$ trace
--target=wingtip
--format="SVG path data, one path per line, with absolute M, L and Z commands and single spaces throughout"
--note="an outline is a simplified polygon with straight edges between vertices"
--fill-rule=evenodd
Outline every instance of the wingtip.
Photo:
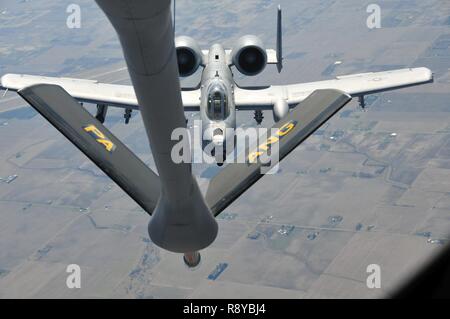
M 428 68 L 424 68 L 424 72 L 425 71 L 428 78 L 431 83 L 435 82 L 434 81 L 434 73 Z
M 5 87 L 9 74 L 6 74 L 0 77 L 0 89 L 6 89 L 6 87 Z
M 7 73 L 9 74 L 4 74 L 4 75 L 0 77 L 0 88 L 3 89 L 16 89 L 15 81 L 14 81 L 17 76 L 21 76 L 17 74 L 13 74 Z
M 425 67 L 419 67 L 421 68 L 417 68 L 414 70 L 420 71 L 423 75 L 423 76 L 429 80 L 433 80 L 434 78 L 434 74 L 429 68 Z
M 420 68 L 423 73 L 424 77 L 426 81 L 426 82 L 430 83 L 434 83 L 434 74 L 429 68 L 423 67 L 421 68 Z
M 406 70 L 408 70 L 414 74 L 418 79 L 419 81 L 419 78 L 422 79 L 423 83 L 433 83 L 434 81 L 434 74 L 429 68 L 425 67 L 418 67 L 416 68 L 410 68 Z

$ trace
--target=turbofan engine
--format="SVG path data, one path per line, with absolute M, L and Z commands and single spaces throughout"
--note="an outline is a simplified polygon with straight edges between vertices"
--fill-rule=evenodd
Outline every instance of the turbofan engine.
M 266 50 L 263 45 L 261 40 L 257 37 L 253 35 L 247 35 L 240 38 L 237 42 L 232 51 L 232 61 L 238 71 L 245 75 L 249 76 L 253 76 L 258 74 L 263 71 L 267 63 L 267 55 Z
M 202 52 L 197 43 L 193 38 L 186 36 L 180 36 L 175 39 L 175 43 L 179 73 L 180 77 L 186 77 L 194 74 L 202 63 Z

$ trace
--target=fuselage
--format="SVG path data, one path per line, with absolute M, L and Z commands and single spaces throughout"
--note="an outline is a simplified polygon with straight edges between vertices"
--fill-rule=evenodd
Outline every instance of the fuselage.
M 201 94 L 200 115 L 202 123 L 203 149 L 210 154 L 212 149 L 222 149 L 224 153 L 231 151 L 225 148 L 227 140 L 234 138 L 234 129 L 236 126 L 236 112 L 234 100 L 234 84 L 232 72 L 228 64 L 227 57 L 224 48 L 219 44 L 215 44 L 210 47 L 207 61 L 203 70 L 201 80 Z

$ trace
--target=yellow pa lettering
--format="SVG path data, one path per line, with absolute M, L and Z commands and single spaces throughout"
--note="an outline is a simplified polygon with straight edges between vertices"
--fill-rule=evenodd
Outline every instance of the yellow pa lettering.
M 110 152 L 114 151 L 116 147 L 114 143 L 107 138 L 98 128 L 93 125 L 90 125 L 83 128 L 83 129 L 96 139 L 97 142 L 103 145 L 108 152 Z

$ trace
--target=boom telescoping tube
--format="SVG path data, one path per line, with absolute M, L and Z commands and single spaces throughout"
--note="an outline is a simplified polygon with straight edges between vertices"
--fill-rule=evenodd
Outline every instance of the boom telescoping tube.
M 167 250 L 181 253 L 198 251 L 210 245 L 217 236 L 218 226 L 200 191 L 199 187 L 192 173 L 191 163 L 175 163 L 171 158 L 171 149 L 179 141 L 171 141 L 171 135 L 174 129 L 186 127 L 181 95 L 170 6 L 171 0 L 95 0 L 114 27 L 119 37 L 137 98 L 157 169 L 161 180 L 161 194 L 149 226 L 149 235 L 154 243 Z M 190 152 L 189 148 L 183 151 Z

